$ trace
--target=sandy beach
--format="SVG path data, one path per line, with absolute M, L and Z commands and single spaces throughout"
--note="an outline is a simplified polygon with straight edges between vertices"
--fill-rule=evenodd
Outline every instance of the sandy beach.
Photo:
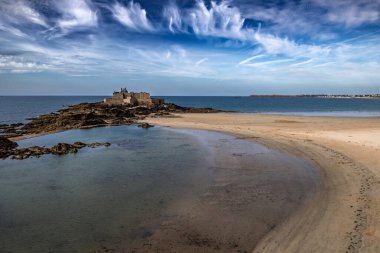
M 322 182 L 316 194 L 308 200 L 280 225 L 264 236 L 252 251 L 255 252 L 380 252 L 380 118 L 355 118 L 309 117 L 225 113 L 217 114 L 178 114 L 170 118 L 148 118 L 146 122 L 167 127 L 200 129 L 216 131 L 232 134 L 238 137 L 255 141 L 273 148 L 305 158 L 313 162 L 317 167 L 322 178 Z

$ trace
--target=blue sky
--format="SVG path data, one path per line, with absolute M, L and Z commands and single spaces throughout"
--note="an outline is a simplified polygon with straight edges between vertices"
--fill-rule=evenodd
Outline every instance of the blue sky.
M 134 90 L 146 90 L 155 95 L 231 95 L 268 94 L 334 93 L 380 93 L 380 0 L 313 0 L 279 1 L 232 0 L 228 1 L 176 0 L 161 1 L 145 0 L 0 0 L 0 95 L 102 95 L 124 86 Z

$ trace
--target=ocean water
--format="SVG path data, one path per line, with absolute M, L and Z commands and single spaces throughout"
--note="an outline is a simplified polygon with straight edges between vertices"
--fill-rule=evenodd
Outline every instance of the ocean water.
M 102 101 L 104 97 L 88 96 L 0 96 L 0 124 L 6 124 L 24 122 L 28 118 L 36 117 L 40 115 L 50 113 L 66 107 L 72 105 L 84 102 L 95 102 Z
M 184 106 L 195 107 L 209 107 L 223 110 L 247 113 L 258 113 L 281 114 L 297 115 L 316 116 L 342 116 L 365 117 L 380 116 L 380 99 L 353 99 L 349 98 L 345 99 L 331 98 L 317 98 L 295 97 L 209 97 L 181 97 L 164 97 L 168 103 L 170 102 Z
M 171 102 L 182 106 L 193 107 L 209 107 L 217 109 L 247 113 L 266 113 L 320 116 L 329 116 L 380 117 L 380 99 L 345 99 L 323 98 L 300 98 L 278 97 L 195 97 L 163 96 L 167 102 Z M 26 118 L 35 117 L 39 115 L 55 111 L 64 107 L 82 102 L 93 102 L 102 101 L 103 97 L 89 97 L 81 96 L 73 97 L 69 96 L 61 97 L 8 97 L 0 96 L 0 124 L 24 122 Z
M 314 194 L 319 177 L 310 163 L 296 157 L 280 153 L 249 141 L 222 134 L 196 130 L 178 130 L 158 127 L 143 129 L 133 126 L 118 126 L 75 130 L 19 141 L 21 147 L 40 145 L 50 146 L 62 141 L 67 142 L 81 141 L 85 142 L 106 141 L 113 143 L 110 147 L 88 148 L 81 149 L 78 153 L 61 156 L 48 155 L 24 160 L 0 160 L 0 252 L 29 253 L 146 252 L 250 252 L 260 238 L 291 214 L 304 199 Z

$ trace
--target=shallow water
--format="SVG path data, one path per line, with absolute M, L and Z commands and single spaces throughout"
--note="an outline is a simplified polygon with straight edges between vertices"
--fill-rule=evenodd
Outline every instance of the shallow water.
M 315 192 L 319 178 L 314 169 L 307 161 L 271 150 L 255 143 L 222 134 L 196 130 L 178 130 L 156 127 L 147 130 L 131 126 L 119 126 L 70 131 L 19 141 L 20 146 L 44 145 L 51 146 L 61 141 L 68 142 L 81 141 L 85 142 L 106 141 L 113 143 L 111 147 L 85 148 L 75 154 L 56 156 L 49 155 L 20 161 L 10 160 L 0 161 L 0 238 L 1 252 L 160 252 L 174 251 L 179 252 L 233 252 L 251 250 L 260 238 L 295 210 L 303 200 Z

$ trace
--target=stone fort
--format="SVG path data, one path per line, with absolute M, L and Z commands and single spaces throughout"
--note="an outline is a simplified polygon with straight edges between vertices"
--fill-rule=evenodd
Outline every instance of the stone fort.
M 118 91 L 114 92 L 112 98 L 106 98 L 104 99 L 104 103 L 112 105 L 123 105 L 136 106 L 140 105 L 145 106 L 150 106 L 162 104 L 164 103 L 164 99 L 155 99 L 151 98 L 150 94 L 146 92 L 129 92 L 126 88 L 122 88 Z

